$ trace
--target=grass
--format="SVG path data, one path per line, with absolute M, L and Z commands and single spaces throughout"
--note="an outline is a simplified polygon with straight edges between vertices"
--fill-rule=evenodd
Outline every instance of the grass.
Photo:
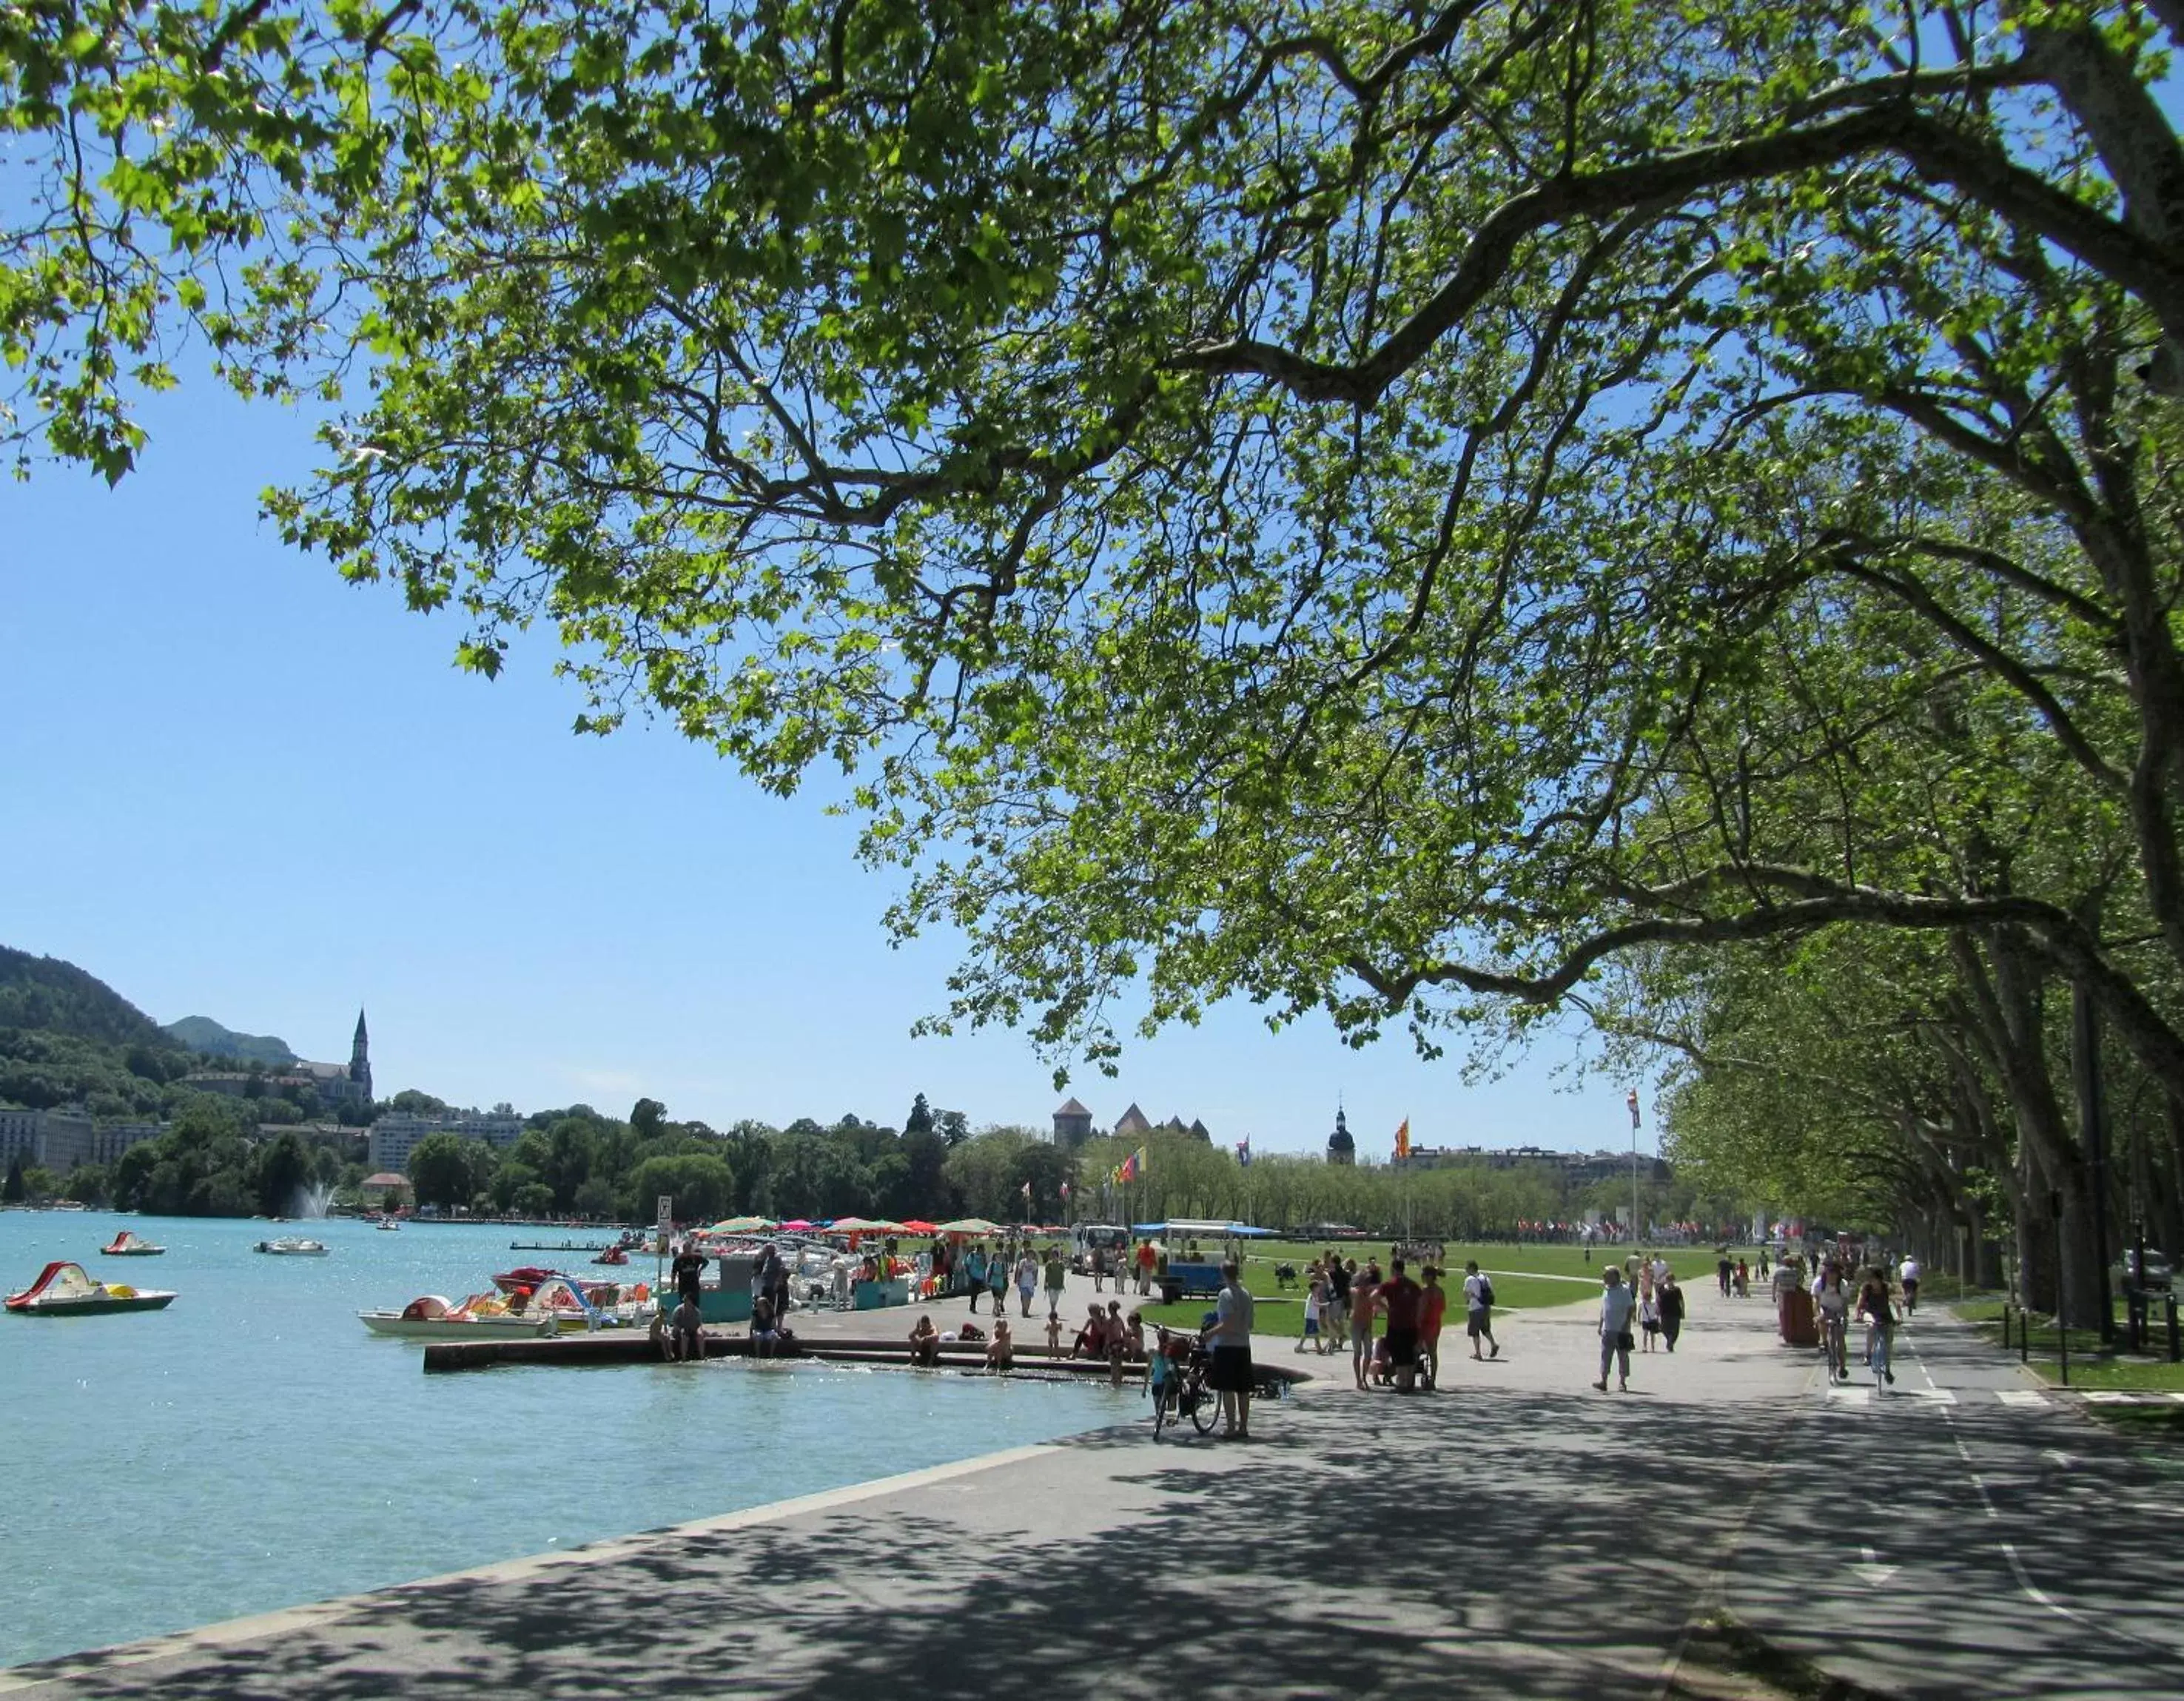
M 1621 1262 L 1628 1246 L 1587 1249 L 1570 1245 L 1488 1242 L 1446 1244 L 1443 1286 L 1451 1292 L 1451 1308 L 1461 1327 L 1461 1286 L 1466 1263 L 1475 1260 L 1494 1281 L 1496 1315 L 1511 1310 L 1539 1308 L 1590 1300 L 1598 1291 L 1599 1274 L 1607 1261 Z M 1261 1241 L 1250 1244 L 1243 1272 L 1245 1286 L 1262 1304 L 1261 1333 L 1280 1334 L 1301 1329 L 1302 1281 L 1311 1261 L 1328 1250 L 1324 1244 Z M 1713 1280 L 1718 1252 L 1709 1246 L 1664 1248 L 1668 1262 L 1686 1285 Z M 1187 1298 L 1172 1306 L 1152 1302 L 1143 1308 L 1146 1321 L 1195 1330 L 1213 1302 L 1210 1299 Z M 1338 1242 L 1344 1258 L 1387 1258 L 1387 1242 Z M 1276 1266 L 1290 1263 L 1298 1274 L 1300 1286 L 1284 1293 L 1277 1287 Z M 1742 1248 L 1731 1251 L 1752 1261 L 1754 1286 L 1758 1283 L 1755 1249 Z
M 2161 1315 L 2156 1312 L 2151 1341 L 2153 1352 L 2142 1355 L 2103 1349 L 2094 1330 L 2074 1329 L 2069 1334 L 2070 1386 L 2087 1389 L 2147 1391 L 2184 1391 L 2184 1364 L 2169 1362 Z M 1999 1297 L 1984 1296 L 1953 1307 L 1958 1317 L 1973 1325 L 1983 1339 L 2000 1351 L 2017 1355 L 2023 1325 L 2020 1313 L 2011 1309 L 2008 1338 L 2003 1336 L 2004 1304 Z M 2030 1330 L 2028 1367 L 2049 1383 L 2060 1383 L 2062 1335 L 2052 1320 L 2034 1316 Z M 2116 1339 L 2125 1339 L 2123 1307 L 2116 1307 Z

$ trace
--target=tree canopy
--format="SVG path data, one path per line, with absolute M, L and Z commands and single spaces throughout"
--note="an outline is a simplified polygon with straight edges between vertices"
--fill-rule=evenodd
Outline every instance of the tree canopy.
M 1359 1042 L 1401 1023 L 1429 1051 L 1465 1023 L 1514 1031 L 1624 972 L 1669 977 L 1636 992 L 1628 1030 L 1656 1032 L 1660 989 L 1729 984 L 1717 955 L 1774 962 L 1842 926 L 1910 936 L 1993 1034 L 2043 1032 L 2050 984 L 2107 1021 L 2120 1067 L 2184 1101 L 2184 657 L 2176 633 L 2178 398 L 2184 374 L 2184 155 L 2159 94 L 2184 14 L 2172 0 L 1642 4 L 1641 0 L 994 4 L 407 0 L 389 8 L 128 8 L 98 29 L 62 4 L 11 13 L 0 58 L 27 187 L 7 243 L 0 330 L 49 445 L 118 473 L 132 452 L 125 392 L 165 382 L 159 327 L 193 320 L 245 387 L 349 386 L 319 480 L 269 499 L 286 535 L 423 608 L 465 612 L 464 663 L 489 675 L 534 622 L 556 628 L 593 731 L 649 710 L 785 792 L 822 761 L 855 777 L 867 857 L 911 871 L 895 929 L 956 926 L 969 945 L 933 1023 L 1020 1023 L 1058 1055 L 1114 1057 L 1117 1000 L 1144 998 L 1150 1027 L 1241 995 L 1279 1022 L 1318 1007 Z M 1982 1062 L 2038 1177 L 2084 1208 L 2099 1160 L 2031 1079 Z

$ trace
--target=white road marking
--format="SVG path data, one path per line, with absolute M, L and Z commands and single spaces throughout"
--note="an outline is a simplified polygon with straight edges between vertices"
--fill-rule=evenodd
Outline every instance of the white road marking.
M 1997 1390 L 1997 1397 L 2003 1404 L 2018 1407 L 2044 1407 L 2050 1403 L 2047 1395 L 2036 1390 L 2025 1389 Z
M 1869 1584 L 1876 1586 L 1886 1583 L 1901 1569 L 1899 1565 L 1878 1563 L 1875 1549 L 1865 1545 L 1862 1548 L 1863 1561 L 1851 1568 Z
M 1912 1397 L 1942 1405 L 1953 1405 L 1958 1403 L 1958 1396 L 1954 1390 L 1930 1386 L 1925 1389 L 1911 1389 L 1907 1391 Z
M 2023 1592 L 2034 1602 L 2054 1614 L 2086 1628 L 2110 1635 L 2159 1653 L 2172 1661 L 2179 1658 L 2179 1650 L 2170 1645 L 2142 1637 L 2109 1622 L 2086 1616 L 2055 1601 L 2036 1585 L 2027 1573 L 2013 1544 L 2005 1542 L 1999 1545 Z
M 1870 1400 L 1874 1390 L 1868 1386 L 1838 1383 L 1830 1385 L 1825 1391 L 1829 1399 L 1863 1404 Z

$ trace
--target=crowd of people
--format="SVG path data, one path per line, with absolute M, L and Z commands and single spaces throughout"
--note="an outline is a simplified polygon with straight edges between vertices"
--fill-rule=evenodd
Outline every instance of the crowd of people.
M 1044 1356 L 1104 1364 L 1116 1386 L 1134 1370 L 1151 1386 L 1198 1348 L 1206 1355 L 1206 1384 L 1222 1396 L 1225 1432 L 1248 1439 L 1256 1307 L 1236 1255 L 1223 1259 L 1222 1287 L 1196 1337 L 1162 1328 L 1149 1349 L 1145 1313 L 1106 1291 L 1157 1294 L 1167 1252 L 1150 1240 L 1089 1252 L 1095 1297 L 1081 1323 L 1064 1319 L 1069 1263 L 1062 1246 L 1022 1237 L 989 1246 L 938 1241 L 916 1261 L 926 1297 L 964 1297 L 972 1317 L 989 1298 L 990 1331 L 969 1319 L 944 1330 L 922 1312 L 907 1336 L 912 1364 L 937 1364 L 944 1344 L 978 1346 L 986 1368 L 1003 1375 L 1015 1366 L 1019 1344 L 1006 1310 L 1011 1290 L 1021 1321 L 1045 1298 Z M 1451 1297 L 1436 1246 L 1392 1246 L 1386 1260 L 1328 1249 L 1299 1274 L 1285 1264 L 1278 1274 L 1301 1286 L 1301 1323 L 1293 1351 L 1324 1356 L 1347 1349 L 1357 1390 L 1433 1391 L 1440 1380 L 1445 1319 Z M 1789 1254 L 1774 1265 L 1764 1246 L 1757 1251 L 1758 1277 L 1776 1299 L 1784 1339 L 1803 1345 L 1808 1330 L 1836 1380 L 1848 1380 L 1847 1335 L 1853 1323 L 1864 1325 L 1864 1359 L 1880 1389 L 1893 1385 L 1893 1332 L 1916 1305 L 1920 1276 L 1915 1258 L 1876 1259 L 1861 1268 L 1842 1254 L 1811 1256 Z M 1688 1315 L 1685 1296 L 1667 1260 L 1657 1252 L 1602 1268 L 1596 1390 L 1629 1391 L 1632 1354 L 1675 1352 Z M 675 1302 L 654 1325 L 662 1356 L 679 1359 L 703 1355 L 699 1287 L 707 1255 L 691 1243 L 672 1262 Z M 764 1357 L 788 1347 L 789 1268 L 771 1243 L 759 1252 L 752 1267 L 751 1350 Z M 1472 1358 L 1498 1358 L 1492 1280 L 1469 1260 L 1459 1288 Z M 1714 1269 L 1724 1297 L 1748 1298 L 1752 1288 L 1752 1260 L 1722 1252 Z

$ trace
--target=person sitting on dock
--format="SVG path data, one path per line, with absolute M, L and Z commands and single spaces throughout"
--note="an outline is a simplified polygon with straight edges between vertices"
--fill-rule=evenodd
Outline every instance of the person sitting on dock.
M 1008 1322 L 1005 1315 L 996 1320 L 992 1338 L 987 1347 L 985 1359 L 988 1369 L 995 1374 L 1006 1374 L 1013 1366 L 1013 1341 Z
M 669 1345 L 669 1356 L 673 1362 L 694 1361 L 703 1358 L 702 1313 L 697 1298 L 685 1293 L 673 1312 Z
M 771 1297 L 762 1293 L 754 1300 L 750 1324 L 750 1339 L 754 1357 L 773 1357 L 780 1341 L 778 1322 Z
M 1081 1356 L 1102 1360 L 1106 1357 L 1106 1313 L 1095 1308 L 1090 1313 L 1077 1336 L 1071 1354 L 1072 1358 Z
M 929 1314 L 922 1314 L 909 1336 L 910 1361 L 912 1365 L 933 1366 L 938 1364 L 939 1338 Z

